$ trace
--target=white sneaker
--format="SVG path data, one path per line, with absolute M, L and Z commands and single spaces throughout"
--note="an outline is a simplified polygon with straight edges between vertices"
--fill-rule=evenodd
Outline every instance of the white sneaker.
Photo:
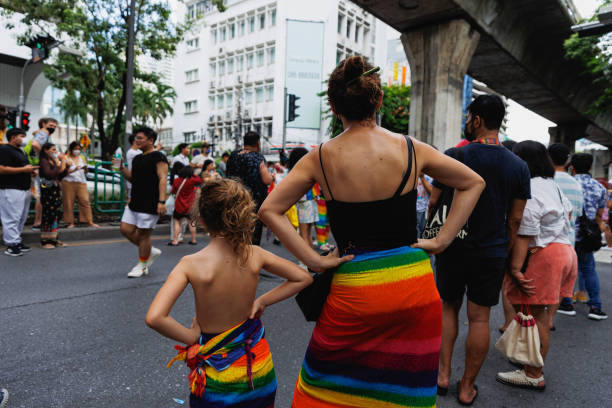
M 148 274 L 148 269 L 147 265 L 143 266 L 140 263 L 134 267 L 127 275 L 128 278 L 138 278 Z
M 545 385 L 540 385 L 540 383 L 544 381 L 543 375 L 538 378 L 532 378 L 527 376 L 524 369 L 517 370 L 508 372 L 499 372 L 496 377 L 496 380 L 501 383 L 521 388 L 528 389 L 537 390 L 541 391 L 545 389 Z
M 146 264 L 147 268 L 150 268 L 154 261 L 160 256 L 162 252 L 160 249 L 153 247 L 151 249 L 149 258 Z

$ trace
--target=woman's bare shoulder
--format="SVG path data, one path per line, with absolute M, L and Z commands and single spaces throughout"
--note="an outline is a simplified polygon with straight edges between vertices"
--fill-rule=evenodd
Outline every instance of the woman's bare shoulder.
M 195 253 L 183 256 L 177 265 L 177 269 L 180 267 L 190 281 L 195 280 L 201 282 L 206 281 L 210 281 L 214 278 L 215 272 L 215 257 L 204 249 L 203 249 Z

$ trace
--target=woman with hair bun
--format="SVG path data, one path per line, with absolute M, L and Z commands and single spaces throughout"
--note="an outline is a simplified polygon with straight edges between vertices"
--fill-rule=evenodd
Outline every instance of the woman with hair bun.
M 314 330 L 294 392 L 293 407 L 317 407 L 434 406 L 436 402 L 436 386 L 441 333 L 441 304 L 427 253 L 438 253 L 447 247 L 467 220 L 485 185 L 482 178 L 462 164 L 411 137 L 391 132 L 376 125 L 375 114 L 382 104 L 383 94 L 379 77 L 361 56 L 353 56 L 341 62 L 331 75 L 327 92 L 331 108 L 343 123 L 344 132 L 305 155 L 262 205 L 259 216 L 291 252 L 312 270 L 319 272 L 335 268 L 331 289 Z M 339 248 L 327 256 L 321 256 L 297 235 L 284 213 L 306 193 L 318 182 L 327 203 L 329 223 Z M 427 240 L 416 240 L 416 188 L 418 175 L 422 172 L 456 189 L 451 210 L 437 237 Z

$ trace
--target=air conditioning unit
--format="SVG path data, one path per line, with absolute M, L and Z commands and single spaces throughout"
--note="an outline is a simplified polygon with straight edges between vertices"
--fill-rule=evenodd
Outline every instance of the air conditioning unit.
M 222 47 L 220 47 L 219 50 L 220 51 L 217 53 L 222 54 L 225 52 L 225 49 Z
M 209 116 L 208 122 L 214 122 L 214 115 L 210 115 L 212 116 Z
M 225 115 L 226 119 L 230 119 L 231 115 L 231 112 L 226 112 Z
M 249 117 L 250 115 L 250 113 L 248 109 L 245 109 L 243 113 L 244 118 L 245 117 Z
M 217 116 L 217 121 L 222 121 L 222 116 L 218 115 Z

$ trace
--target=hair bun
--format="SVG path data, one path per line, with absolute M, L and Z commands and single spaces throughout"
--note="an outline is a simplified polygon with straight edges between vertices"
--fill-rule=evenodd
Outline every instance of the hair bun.
M 350 81 L 358 77 L 366 71 L 365 66 L 365 62 L 361 56 L 357 55 L 356 56 L 352 56 L 346 59 L 344 66 L 344 78 L 346 82 Z

